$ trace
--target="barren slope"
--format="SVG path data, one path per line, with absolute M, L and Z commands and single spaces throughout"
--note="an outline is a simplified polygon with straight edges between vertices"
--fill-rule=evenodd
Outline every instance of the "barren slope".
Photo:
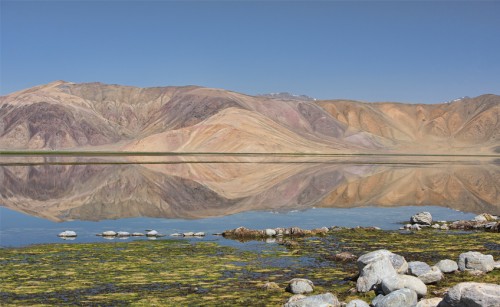
M 348 146 L 340 143 L 335 148 L 321 143 L 308 140 L 283 127 L 266 117 L 258 113 L 241 109 L 229 108 L 194 126 L 153 135 L 132 143 L 123 150 L 128 151 L 154 151 L 169 152 L 173 151 L 184 152 L 225 152 L 276 153 L 282 152 L 313 153 L 326 152 L 333 149 L 347 150 Z
M 353 101 L 318 101 L 244 95 L 230 91 L 193 86 L 144 88 L 96 83 L 77 84 L 63 81 L 57 81 L 46 85 L 39 86 L 0 97 L 0 150 L 27 149 L 118 150 L 122 148 L 129 150 L 163 151 L 270 152 L 316 152 L 331 153 L 348 152 L 461 153 L 476 154 L 500 152 L 500 96 L 490 95 L 464 99 L 451 103 L 431 105 L 415 105 L 395 103 L 364 103 Z
M 459 151 L 478 150 L 493 151 L 500 143 L 500 96 L 494 95 L 485 95 L 474 98 L 466 98 L 450 103 L 430 105 L 418 104 L 384 103 L 364 103 L 353 101 L 322 101 L 317 103 L 335 118 L 349 126 L 395 141 L 399 145 L 395 148 L 404 151 L 445 151 L 451 149 Z

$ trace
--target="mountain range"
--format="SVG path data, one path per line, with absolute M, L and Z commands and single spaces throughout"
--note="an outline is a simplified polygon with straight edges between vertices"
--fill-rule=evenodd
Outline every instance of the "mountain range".
M 440 104 L 408 104 L 388 102 L 370 103 L 348 100 L 316 100 L 287 95 L 252 96 L 225 90 L 195 86 L 142 88 L 98 83 L 76 83 L 57 81 L 0 97 L 0 150 L 59 150 L 157 152 L 283 153 L 354 153 L 483 154 L 500 153 L 500 96 L 491 94 Z

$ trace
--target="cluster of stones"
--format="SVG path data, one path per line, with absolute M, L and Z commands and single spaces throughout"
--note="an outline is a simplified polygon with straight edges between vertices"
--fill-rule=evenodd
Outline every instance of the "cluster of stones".
M 456 221 L 450 224 L 450 229 L 471 230 L 482 230 L 494 232 L 500 232 L 500 221 L 499 217 L 486 213 L 482 213 L 473 219 L 469 221 L 466 220 Z
M 259 230 L 250 229 L 243 227 L 239 227 L 231 230 L 227 230 L 222 233 L 222 236 L 229 238 L 241 239 L 260 238 L 283 237 L 283 236 L 300 237 L 314 235 L 326 234 L 330 230 L 326 227 L 309 230 L 302 229 L 298 227 L 282 228 L 269 229 Z
M 379 250 L 358 257 L 357 263 L 360 275 L 357 281 L 356 288 L 358 292 L 367 292 L 373 290 L 379 295 L 371 302 L 374 307 L 393 306 L 430 306 L 431 302 L 439 302 L 440 306 L 467 306 L 466 302 L 472 298 L 476 301 L 482 301 L 486 300 L 493 304 L 483 306 L 493 306 L 500 303 L 500 285 L 471 283 L 461 283 L 452 288 L 443 299 L 435 298 L 418 302 L 418 299 L 427 295 L 427 284 L 437 283 L 443 278 L 443 274 L 453 273 L 457 270 L 483 274 L 492 271 L 497 265 L 491 255 L 484 255 L 478 252 L 468 252 L 460 255 L 458 263 L 449 259 L 442 260 L 431 267 L 427 263 L 418 261 L 408 262 L 401 256 L 386 250 Z M 466 294 L 455 289 L 469 289 Z M 497 294 L 484 296 L 485 291 Z
M 313 236 L 324 235 L 331 231 L 336 231 L 348 229 L 381 230 L 377 227 L 362 227 L 358 226 L 353 228 L 340 227 L 336 226 L 329 227 L 331 228 L 325 227 L 317 228 L 309 230 L 297 227 L 283 228 L 281 227 L 272 229 L 270 228 L 262 230 L 249 229 L 244 227 L 240 227 L 233 229 L 224 231 L 221 235 L 227 238 L 236 239 L 264 239 L 286 237 L 298 237 Z
M 175 233 L 170 235 L 170 236 L 177 237 L 204 237 L 206 234 L 203 232 L 187 232 L 183 233 Z
M 500 221 L 498 217 L 487 213 L 483 213 L 477 216 L 473 219 L 469 221 L 467 220 L 463 220 L 457 221 L 450 223 L 446 221 L 433 222 L 432 215 L 428 212 L 421 212 L 414 215 L 410 218 L 410 223 L 405 225 L 399 229 L 403 230 L 407 230 L 418 231 L 426 227 L 430 227 L 435 229 L 446 230 L 458 230 L 456 229 L 465 230 L 483 230 L 496 232 L 500 232 Z
M 117 232 L 113 231 L 109 230 L 111 231 L 105 231 L 95 235 L 100 236 L 101 236 L 105 238 L 112 238 L 117 237 L 121 238 L 134 237 L 140 237 L 144 236 L 152 238 L 161 237 L 166 236 L 164 235 L 159 233 L 155 230 L 149 230 L 148 229 L 146 233 L 135 232 L 131 233 L 123 231 L 119 231 Z
M 314 292 L 314 285 L 312 281 L 300 278 L 295 278 L 289 281 L 285 290 L 294 294 L 283 306 L 288 307 L 310 306 L 385 307 L 411 306 L 424 307 L 439 306 L 444 307 L 467 306 L 500 306 L 500 285 L 483 283 L 466 282 L 457 284 L 448 291 L 443 298 L 439 297 L 424 299 L 427 294 L 427 284 L 435 283 L 441 280 L 444 274 L 454 273 L 459 270 L 463 271 L 487 273 L 495 268 L 499 268 L 499 263 L 495 263 L 491 255 L 484 255 L 478 252 L 469 252 L 459 255 L 458 263 L 449 259 L 442 260 L 431 267 L 427 263 L 418 261 L 407 262 L 405 258 L 386 250 L 378 250 L 360 256 L 357 260 L 359 275 L 357 281 L 356 290 L 362 293 L 374 290 L 378 294 L 369 305 L 361 300 L 353 300 L 346 304 L 339 301 L 337 297 L 331 293 L 308 296 L 303 295 Z M 265 290 L 280 290 L 279 286 L 272 281 L 264 285 Z

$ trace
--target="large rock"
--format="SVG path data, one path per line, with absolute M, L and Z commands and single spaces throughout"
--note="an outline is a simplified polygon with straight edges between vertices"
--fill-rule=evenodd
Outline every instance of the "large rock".
M 290 280 L 286 290 L 287 291 L 294 294 L 301 294 L 313 292 L 314 286 L 313 282 L 307 279 L 297 278 L 293 278 L 295 279 Z
M 364 267 L 370 263 L 380 260 L 383 258 L 388 257 L 393 253 L 389 251 L 384 249 L 380 249 L 382 250 L 378 250 L 364 254 L 358 258 L 357 262 L 358 268 L 361 271 Z
M 403 256 L 398 255 L 384 249 L 380 249 L 382 250 L 378 250 L 371 252 L 367 253 L 359 257 L 357 261 L 358 268 L 360 272 L 366 265 L 370 263 L 378 260 L 384 257 L 388 257 L 393 267 L 397 272 L 401 274 L 406 272 L 408 268 L 408 264 Z
M 407 273 L 408 267 L 408 263 L 403 256 L 397 254 L 391 253 L 389 256 L 389 257 L 394 268 L 398 274 L 403 274 Z
M 473 220 L 477 222 L 492 222 L 496 220 L 496 217 L 495 217 L 490 214 L 486 213 L 482 213 L 482 214 L 476 216 Z
M 154 237 L 158 236 L 159 233 L 155 230 L 151 230 L 147 232 L 146 235 L 148 237 Z
M 117 235 L 118 234 L 114 231 L 104 231 L 102 234 L 102 236 L 113 237 Z
M 119 237 L 129 237 L 130 235 L 130 233 L 128 232 L 122 231 L 118 231 L 116 235 Z
M 414 215 L 410 218 L 410 222 L 413 224 L 430 225 L 432 224 L 432 215 L 428 212 L 421 212 Z
M 427 287 L 422 280 L 416 277 L 408 275 L 397 275 L 396 277 L 388 278 L 383 279 L 381 283 L 381 287 L 384 294 L 389 294 L 397 290 L 403 289 L 405 288 L 413 290 L 417 293 L 418 297 L 424 297 L 427 293 Z
M 72 238 L 77 237 L 77 235 L 75 231 L 65 230 L 67 231 L 64 231 L 58 234 L 58 237 L 68 238 Z
M 500 285 L 483 283 L 467 282 L 460 283 L 451 288 L 445 295 L 442 303 L 438 306 L 447 307 L 496 307 L 500 306 Z
M 408 273 L 417 277 L 430 271 L 432 269 L 431 268 L 427 263 L 419 261 L 413 261 L 408 263 Z
M 491 272 L 494 268 L 494 260 L 492 255 L 485 255 L 479 252 L 470 251 L 465 253 L 460 254 L 458 264 L 459 270 L 463 271 L 468 270 L 479 270 L 485 272 Z
M 369 263 L 360 270 L 360 275 L 357 281 L 356 288 L 358 292 L 367 292 L 375 289 L 379 287 L 383 280 L 388 279 L 394 279 L 397 277 L 397 273 L 392 264 L 388 256 L 384 256 L 377 260 Z
M 433 266 L 430 271 L 427 272 L 418 276 L 418 278 L 424 282 L 424 284 L 431 284 L 435 283 L 439 281 L 444 277 L 442 272 L 441 271 L 437 266 Z
M 437 307 L 440 303 L 442 300 L 442 298 L 436 297 L 434 298 L 424 299 L 419 301 L 416 306 L 417 307 Z
M 373 307 L 392 307 L 415 306 L 417 303 L 417 295 L 414 290 L 409 289 L 405 288 L 392 292 L 385 296 L 377 296 L 372 302 Z
M 361 300 L 357 299 L 351 301 L 345 306 L 348 307 L 370 307 L 369 304 Z
M 265 229 L 265 235 L 269 237 L 274 236 L 276 236 L 277 233 L 276 232 L 274 229 Z
M 458 270 L 458 266 L 457 262 L 454 261 L 449 259 L 443 259 L 445 260 L 441 260 L 435 265 L 444 273 L 452 273 Z
M 284 307 L 340 307 L 341 305 L 339 301 L 336 296 L 331 293 L 324 293 L 326 294 L 315 295 L 296 300 L 290 301 L 285 304 Z

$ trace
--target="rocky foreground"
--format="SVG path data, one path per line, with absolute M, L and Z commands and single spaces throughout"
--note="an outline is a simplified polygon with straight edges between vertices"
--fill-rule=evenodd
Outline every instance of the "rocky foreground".
M 0 280 L 0 299 L 5 306 L 50 305 L 93 305 L 238 306 L 374 306 L 499 306 L 500 263 L 499 233 L 487 231 L 458 231 L 435 229 L 431 226 L 425 227 L 429 215 L 421 213 L 419 221 L 413 220 L 411 225 L 422 225 L 421 230 L 384 231 L 376 228 L 320 228 L 314 231 L 292 228 L 253 230 L 254 239 L 264 240 L 246 243 L 242 249 L 226 247 L 209 241 L 163 240 L 82 244 L 52 244 L 0 249 Z M 226 236 L 246 229 L 225 231 Z M 270 242 L 278 242 L 283 244 L 266 244 L 266 239 Z

